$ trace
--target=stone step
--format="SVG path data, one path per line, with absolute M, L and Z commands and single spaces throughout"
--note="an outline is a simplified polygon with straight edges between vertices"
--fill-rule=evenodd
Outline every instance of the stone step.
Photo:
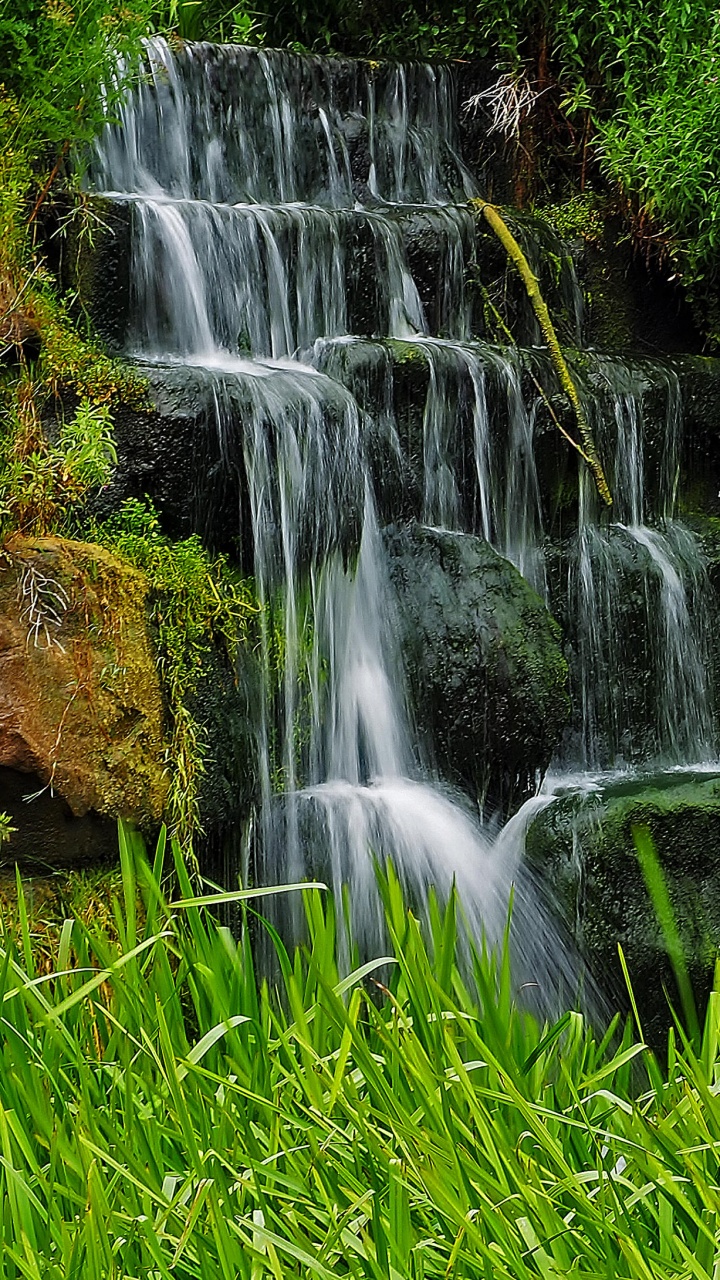
M 61 265 L 62 283 L 76 291 L 102 337 L 118 352 L 133 347 L 172 350 L 180 342 L 177 313 L 184 284 L 177 281 L 179 253 L 189 253 L 206 288 L 214 342 L 232 351 L 239 348 L 257 356 L 282 356 L 310 346 L 318 338 L 348 335 L 376 338 L 420 333 L 458 339 L 506 340 L 495 310 L 501 312 L 520 346 L 539 343 L 542 336 L 522 285 L 496 238 L 468 205 L 420 205 L 343 209 L 298 204 L 236 205 L 184 199 L 172 200 L 114 194 L 86 197 L 70 227 Z M 570 254 L 542 219 L 522 216 L 512 222 L 535 270 L 562 340 L 577 345 L 582 327 L 582 303 Z

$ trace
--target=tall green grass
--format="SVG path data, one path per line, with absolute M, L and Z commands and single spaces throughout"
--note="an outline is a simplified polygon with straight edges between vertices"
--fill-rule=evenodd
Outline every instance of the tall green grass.
M 614 1025 L 600 1043 L 574 1011 L 545 1028 L 514 1004 L 507 962 L 474 949 L 468 978 L 460 976 L 456 904 L 432 909 L 426 938 L 408 910 L 390 869 L 383 884 L 390 954 L 344 978 L 338 973 L 332 905 L 320 889 L 304 889 L 308 945 L 290 954 L 274 934 L 278 978 L 272 989 L 257 979 L 250 940 L 252 900 L 242 904 L 248 921 L 239 941 L 217 923 L 175 862 L 183 900 L 170 905 L 161 892 L 162 844 L 151 870 L 133 836 L 122 834 L 123 901 L 117 904 L 118 943 L 69 920 L 62 932 L 56 973 L 35 975 L 27 925 L 0 948 L 0 1279 L 57 1280 L 226 1280 L 294 1277 L 552 1279 L 567 1275 L 648 1280 L 720 1276 L 718 1171 L 720 990 L 712 995 L 700 1045 L 671 1033 L 664 1065 Z

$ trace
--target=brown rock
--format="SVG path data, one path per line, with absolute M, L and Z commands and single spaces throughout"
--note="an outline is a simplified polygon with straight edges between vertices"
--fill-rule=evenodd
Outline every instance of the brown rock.
M 99 546 L 54 537 L 14 538 L 0 551 L 0 767 L 33 774 L 63 798 L 76 817 L 91 811 L 112 817 L 122 816 L 148 826 L 162 817 L 168 786 L 164 765 L 163 705 L 156 665 L 147 625 L 147 582 L 142 574 Z

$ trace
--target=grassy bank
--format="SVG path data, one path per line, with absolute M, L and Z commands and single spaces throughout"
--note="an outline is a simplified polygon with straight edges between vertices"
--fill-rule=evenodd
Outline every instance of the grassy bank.
M 469 978 L 460 977 L 455 907 L 436 913 L 427 939 L 408 913 L 392 876 L 384 887 L 389 955 L 342 979 L 336 967 L 333 917 L 323 892 L 304 889 L 308 944 L 293 954 L 252 914 L 238 942 L 193 897 L 178 855 L 181 901 L 169 906 L 139 849 L 126 837 L 122 852 L 123 895 L 112 930 L 68 920 L 61 933 L 56 971 L 35 976 L 30 933 L 21 920 L 0 951 L 3 1016 L 0 1034 L 0 1196 L 3 1245 L 0 1276 L 59 1280 L 144 1277 L 198 1280 L 273 1277 L 374 1277 L 552 1278 L 567 1274 L 649 1280 L 717 1275 L 719 1103 L 717 1099 L 720 992 L 712 997 L 702 1044 L 679 1046 L 673 1034 L 663 1066 L 629 1034 L 597 1042 L 578 1014 L 570 1013 L 544 1028 L 513 1004 L 508 968 L 475 951 Z M 258 985 L 249 938 L 263 929 L 274 945 L 277 981 Z

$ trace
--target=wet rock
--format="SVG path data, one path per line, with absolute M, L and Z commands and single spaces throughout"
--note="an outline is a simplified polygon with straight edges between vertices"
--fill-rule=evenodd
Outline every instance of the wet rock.
M 77 201 L 67 200 L 54 207 L 54 220 L 44 226 L 50 249 L 49 257 L 63 287 L 74 292 L 80 304 L 90 317 L 101 339 L 114 351 L 123 350 L 129 336 L 132 296 L 132 261 L 131 242 L 133 218 L 137 216 L 130 201 L 112 200 L 100 195 L 85 195 Z M 57 235 L 58 226 L 63 226 L 63 235 Z
M 681 477 L 681 500 L 685 511 L 701 511 L 713 517 L 720 517 L 720 359 L 691 356 L 673 361 L 679 378 L 682 394 L 684 426 L 684 446 Z
M 597 791 L 567 793 L 552 801 L 531 823 L 526 838 L 527 857 L 554 894 L 556 904 L 613 1004 L 628 1004 L 618 957 L 618 943 L 622 945 L 634 990 L 641 1006 L 646 1036 L 664 1035 L 668 1021 L 665 985 L 677 1006 L 677 997 L 663 935 L 642 876 L 633 841 L 633 827 L 642 826 L 649 828 L 666 878 L 699 1005 L 708 990 L 720 938 L 720 777 L 675 773 L 617 782 Z
M 147 380 L 149 405 L 145 410 L 123 403 L 114 412 L 114 436 L 119 460 L 111 481 L 92 503 L 92 513 L 102 520 L 129 498 L 151 498 L 161 518 L 164 532 L 178 540 L 198 531 L 206 544 L 224 552 L 238 549 L 239 506 L 239 462 L 230 466 L 222 456 L 211 377 L 204 370 L 176 365 L 141 366 L 140 372 Z
M 246 854 L 243 843 L 248 823 L 258 800 L 259 781 L 256 761 L 255 706 L 261 696 L 258 658 L 247 645 L 238 654 L 236 668 L 232 666 L 225 651 L 215 646 L 209 646 L 203 654 L 197 689 L 189 704 L 207 744 L 203 773 L 199 779 L 198 802 L 201 829 L 194 844 L 205 875 L 231 886 L 237 884 L 237 870 Z
M 89 814 L 128 818 L 148 828 L 162 817 L 168 783 L 164 767 L 164 731 L 161 692 L 146 621 L 146 583 L 143 575 L 98 546 L 52 537 L 16 538 L 6 545 L 0 561 L 0 767 L 15 774 L 30 774 L 67 806 L 63 813 L 77 819 Z M 53 842 L 42 840 L 43 856 L 51 856 Z M 37 791 L 36 782 L 30 782 L 25 791 Z
M 466 787 L 489 807 L 512 811 L 534 790 L 537 778 L 546 768 L 569 714 L 567 668 L 560 646 L 560 629 L 536 594 L 514 567 L 481 539 L 415 524 L 400 528 L 389 527 L 385 535 L 399 611 L 399 637 L 409 676 L 411 700 L 422 749 L 445 778 Z
M 37 775 L 0 767 L 0 811 L 8 815 L 14 830 L 9 841 L 0 847 L 0 867 L 19 865 L 22 870 L 30 869 L 35 873 L 51 873 L 61 868 L 104 865 L 116 862 L 118 846 L 117 822 L 92 810 L 77 816 L 60 794 Z

